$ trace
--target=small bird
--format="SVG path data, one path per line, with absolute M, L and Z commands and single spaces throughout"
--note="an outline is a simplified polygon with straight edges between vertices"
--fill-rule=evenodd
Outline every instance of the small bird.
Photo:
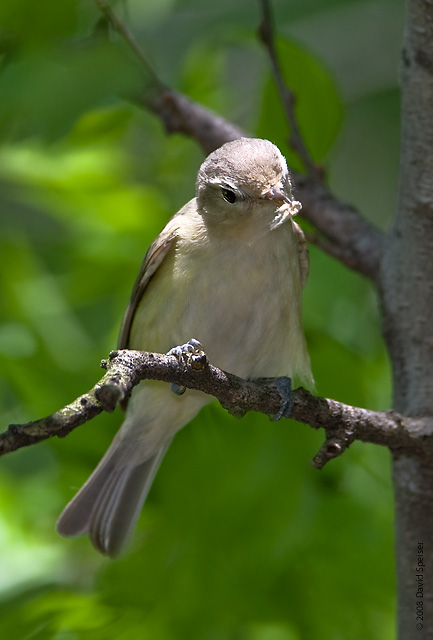
M 308 256 L 302 231 L 292 218 L 302 206 L 292 198 L 291 181 L 286 162 L 278 148 L 267 139 L 241 138 L 225 144 L 208 156 L 199 169 L 196 184 L 196 196 L 175 214 L 147 251 L 123 320 L 118 347 L 177 354 L 181 352 L 176 346 L 194 350 L 202 345 L 211 364 L 244 378 L 287 376 L 308 387 L 314 385 L 301 320 L 301 294 L 308 272 Z M 131 535 L 157 470 L 176 432 L 188 423 L 213 398 L 195 390 L 186 390 L 158 381 L 142 381 L 133 391 L 127 406 L 125 419 L 108 450 L 91 476 L 65 508 L 58 521 L 57 532 L 66 537 L 88 534 L 95 548 L 112 558 L 122 551 Z

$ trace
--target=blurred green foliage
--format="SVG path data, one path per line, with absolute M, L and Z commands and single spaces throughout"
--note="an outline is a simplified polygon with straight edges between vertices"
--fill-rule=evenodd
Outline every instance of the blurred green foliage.
M 0 636 L 7 639 L 114 640 L 199 638 L 209 640 L 390 639 L 394 637 L 393 509 L 388 452 L 359 444 L 319 473 L 310 464 L 324 436 L 294 422 L 273 423 L 254 413 L 237 422 L 216 405 L 207 408 L 178 435 L 161 468 L 128 553 L 114 562 L 100 558 L 85 539 L 63 540 L 54 531 L 55 518 L 98 461 L 121 420 L 121 412 L 101 416 L 61 441 L 52 441 L 3 457 L 0 468 Z M 89 0 L 4 0 L 0 5 L 0 396 L 3 425 L 37 418 L 56 410 L 92 386 L 101 374 L 98 363 L 116 343 L 118 326 L 145 249 L 172 214 L 193 194 L 194 176 L 203 156 L 193 141 L 178 136 L 166 137 L 158 120 L 125 99 L 141 92 L 147 77 L 126 45 L 114 36 L 106 37 L 97 7 Z M 397 58 L 392 44 L 400 38 L 403 2 L 355 2 L 351 0 L 274 2 L 285 72 L 298 97 L 297 108 L 302 131 L 316 160 L 324 164 L 335 192 L 359 207 L 378 226 L 385 228 L 391 219 L 397 180 L 398 152 Z M 298 162 L 285 143 L 288 136 L 268 70 L 266 57 L 255 38 L 258 8 L 245 0 L 210 4 L 202 0 L 129 1 L 115 4 L 119 17 L 128 22 L 161 78 L 254 133 L 275 140 L 294 166 Z M 389 366 L 380 333 L 380 320 L 375 297 L 368 283 L 312 247 L 310 280 L 305 292 L 305 326 L 318 393 L 377 410 L 390 407 Z M 385 37 L 368 39 L 376 29 Z M 346 64 L 358 54 L 356 66 Z

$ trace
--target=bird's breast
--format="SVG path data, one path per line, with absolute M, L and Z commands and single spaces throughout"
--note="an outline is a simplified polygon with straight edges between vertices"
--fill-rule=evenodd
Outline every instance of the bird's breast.
M 296 240 L 288 224 L 251 242 L 243 242 L 234 237 L 222 243 L 210 241 L 196 253 L 180 250 L 174 262 L 173 273 L 176 289 L 182 290 L 187 282 L 183 295 L 178 297 L 178 305 L 183 308 L 181 325 L 182 335 L 200 340 L 211 362 L 215 365 L 243 377 L 283 375 L 289 373 L 291 345 L 297 338 L 303 341 L 300 319 L 301 288 Z

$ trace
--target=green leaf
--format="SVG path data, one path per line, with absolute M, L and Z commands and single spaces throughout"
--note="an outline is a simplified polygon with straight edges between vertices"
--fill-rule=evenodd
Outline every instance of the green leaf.
M 96 43 L 91 47 L 79 49 L 66 53 L 60 49 L 32 55 L 8 65 L 1 76 L 0 87 L 4 97 L 0 105 L 0 137 L 10 140 L 12 136 L 16 139 L 37 135 L 49 141 L 53 141 L 67 134 L 74 125 L 88 110 L 114 102 L 119 103 L 118 95 L 134 95 L 142 86 L 142 79 L 136 66 L 118 49 L 104 43 Z

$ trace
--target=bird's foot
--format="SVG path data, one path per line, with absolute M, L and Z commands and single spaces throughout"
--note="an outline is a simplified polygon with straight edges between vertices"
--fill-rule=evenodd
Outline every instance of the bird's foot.
M 185 344 L 174 347 L 168 351 L 166 355 L 170 355 L 176 357 L 179 363 L 183 362 L 186 366 L 196 370 L 202 369 L 207 363 L 207 357 L 204 351 L 203 347 L 199 341 L 193 338 L 186 343 Z M 172 383 L 171 387 L 173 392 L 177 395 L 182 395 L 186 390 L 185 386 Z
M 272 417 L 272 420 L 277 421 L 283 417 L 287 418 L 290 417 L 293 407 L 293 395 L 291 385 L 291 378 L 287 377 L 280 377 L 275 379 L 275 385 L 280 394 L 282 402 L 280 409 L 277 414 Z

